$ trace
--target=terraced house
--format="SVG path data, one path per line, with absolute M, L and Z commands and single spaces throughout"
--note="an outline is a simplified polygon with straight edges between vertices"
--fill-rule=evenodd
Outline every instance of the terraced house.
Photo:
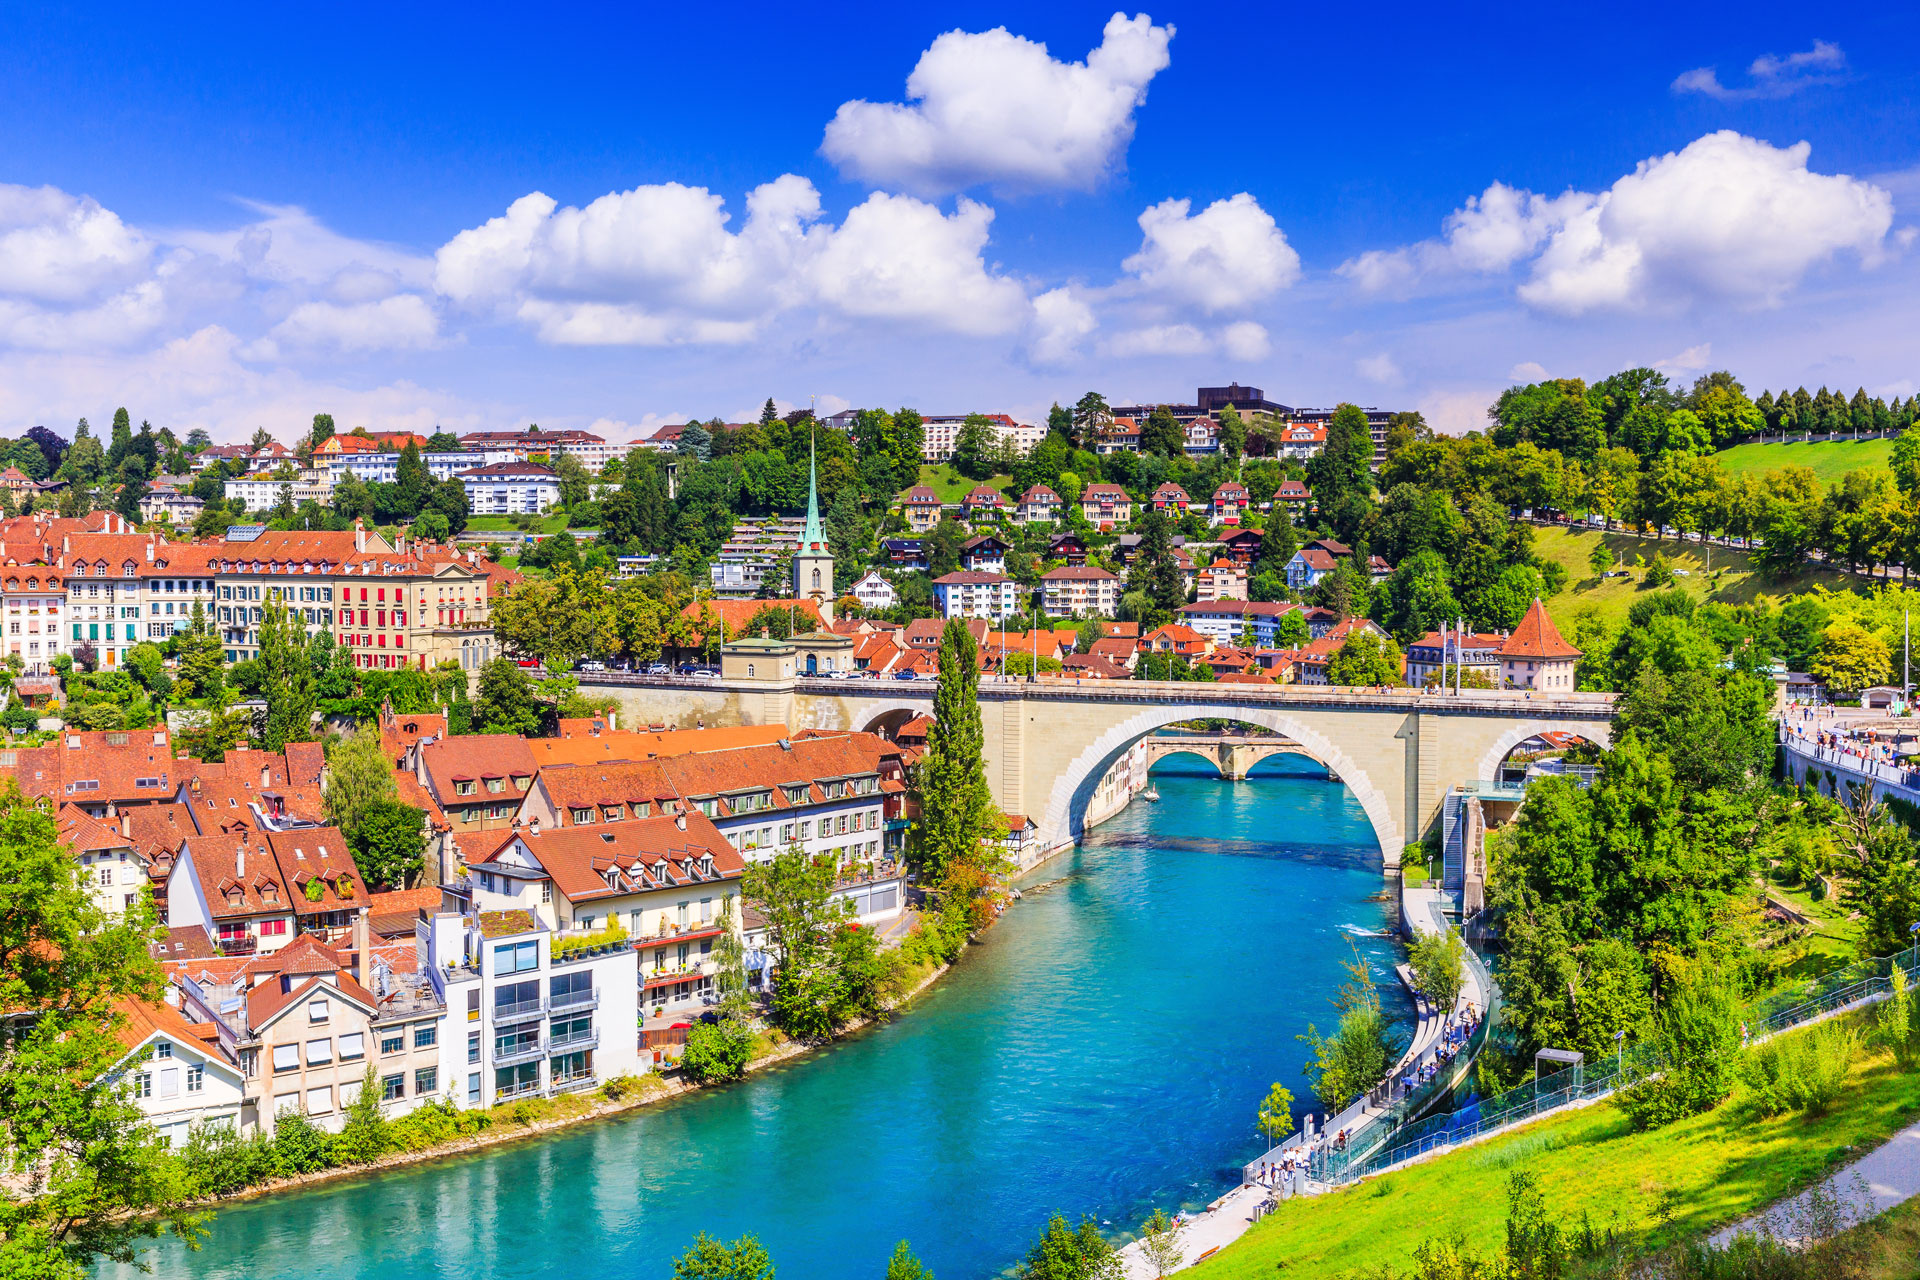
M 33 563 L 22 565 L 9 563 L 0 575 L 0 608 L 5 614 L 7 654 L 21 658 L 26 674 L 45 674 L 55 656 L 67 651 L 62 625 L 67 593 L 61 571 L 49 564 Z

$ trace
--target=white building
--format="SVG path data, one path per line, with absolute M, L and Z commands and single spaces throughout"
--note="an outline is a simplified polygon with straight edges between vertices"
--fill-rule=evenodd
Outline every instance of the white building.
M 471 917 L 443 912 L 415 925 L 425 951 L 425 967 L 447 1010 L 438 1044 L 444 1096 L 456 1106 L 478 1108 L 522 1098 L 588 1090 L 617 1077 L 646 1071 L 639 1050 L 639 988 L 636 952 L 628 941 L 562 951 L 553 944 L 553 931 L 527 910 L 481 911 Z
M 199 516 L 205 505 L 203 500 L 189 493 L 185 493 L 171 486 L 156 485 L 139 501 L 142 521 L 168 520 L 178 526 L 190 526 Z
M 1281 619 L 1287 614 L 1301 612 L 1301 605 L 1289 602 L 1253 602 L 1237 599 L 1224 599 L 1183 605 L 1179 611 L 1180 620 L 1195 631 L 1222 646 L 1238 646 L 1247 632 L 1251 630 L 1254 646 L 1262 648 L 1279 648 L 1277 630 Z
M 276 479 L 269 475 L 253 474 L 224 481 L 224 497 L 230 502 L 237 499 L 243 502 L 248 511 L 257 512 L 271 510 L 281 499 L 283 493 L 291 494 L 298 483 L 296 479 Z
M 560 502 L 558 474 L 550 467 L 538 463 L 517 462 L 493 464 L 456 473 L 466 489 L 471 515 L 506 514 L 542 514 Z
M 1045 573 L 1041 579 L 1044 610 L 1051 617 L 1110 617 L 1118 613 L 1122 582 L 1117 575 L 1094 566 L 1065 565 Z
M 508 448 L 489 448 L 470 451 L 422 451 L 420 458 L 430 476 L 437 481 L 444 481 L 462 472 L 476 468 L 524 460 L 524 451 Z M 329 485 L 336 485 L 344 476 L 351 474 L 365 482 L 395 483 L 398 477 L 399 452 L 353 453 L 331 456 L 324 459 Z
M 876 570 L 871 570 L 852 586 L 850 593 L 868 610 L 883 610 L 893 607 L 898 601 L 898 594 L 892 584 Z
M 149 1004 L 127 1000 L 119 1005 L 124 1020 L 117 1034 L 128 1051 L 113 1070 L 113 1076 L 125 1081 L 130 1097 L 168 1146 L 180 1146 L 194 1125 L 239 1129 L 246 1083 L 238 1066 L 198 1037 L 181 1013 L 169 1004 Z M 169 998 L 178 998 L 170 987 Z
M 952 458 L 961 429 L 970 414 L 923 417 L 922 460 L 930 464 L 944 462 Z M 997 442 L 1011 440 L 1018 452 L 1024 454 L 1040 441 L 1046 433 L 1046 427 L 1019 423 L 1006 414 L 983 414 Z
M 1003 574 L 961 571 L 933 580 L 934 605 L 943 618 L 976 618 L 994 620 L 1010 619 L 1020 612 L 1018 583 Z

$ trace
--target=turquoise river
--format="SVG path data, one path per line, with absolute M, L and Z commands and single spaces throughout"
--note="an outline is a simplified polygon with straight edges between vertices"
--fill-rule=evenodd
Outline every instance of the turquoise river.
M 164 1241 L 147 1254 L 156 1276 L 248 1280 L 400 1280 L 413 1277 L 511 1277 L 515 1280 L 658 1280 L 700 1229 L 727 1238 L 754 1231 L 770 1249 L 782 1280 L 878 1279 L 894 1244 L 903 1237 L 943 1280 L 998 1276 L 1054 1210 L 1091 1215 L 1117 1235 L 1157 1206 L 1197 1208 L 1236 1182 L 1238 1166 L 1261 1150 L 1252 1117 L 1272 1081 L 1307 1099 L 1298 1034 L 1311 1019 L 1326 1028 L 1351 939 L 1387 980 L 1393 953 L 1377 848 L 1365 817 L 1344 786 L 1295 756 L 1261 764 L 1246 783 L 1227 783 L 1194 756 L 1175 756 L 1154 770 L 1161 803 L 1138 802 L 1028 880 L 1035 886 L 955 969 L 891 1023 L 742 1082 L 531 1141 L 238 1205 L 220 1214 L 198 1254 Z

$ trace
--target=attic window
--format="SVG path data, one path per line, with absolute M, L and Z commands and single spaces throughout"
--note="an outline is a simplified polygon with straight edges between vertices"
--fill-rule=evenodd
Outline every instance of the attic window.
M 110 732 L 106 734 L 105 741 L 108 746 L 127 746 L 129 741 L 129 734 L 125 732 Z
M 594 820 L 594 810 L 590 808 L 573 808 L 571 812 L 574 825 L 590 825 Z
M 647 801 L 636 801 L 632 803 L 632 809 L 633 813 L 636 818 L 644 818 L 650 816 L 651 808 L 651 803 Z
M 785 796 L 789 804 L 804 804 L 808 798 L 808 788 L 804 785 L 784 787 Z
M 471 795 L 475 793 L 475 783 L 470 780 L 455 782 L 455 793 L 458 795 Z
M 624 816 L 625 810 L 621 804 L 602 805 L 603 818 L 607 821 L 618 821 Z
M 156 776 L 152 777 L 135 778 L 134 783 L 135 788 L 159 788 L 162 784 L 162 779 Z
M 603 832 L 600 837 L 605 843 L 612 844 L 616 843 L 617 839 L 614 833 L 608 832 Z

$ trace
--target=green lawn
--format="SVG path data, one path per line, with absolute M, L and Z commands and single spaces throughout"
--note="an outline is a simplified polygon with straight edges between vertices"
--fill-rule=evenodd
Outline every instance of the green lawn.
M 1191 1271 L 1195 1280 L 1268 1279 L 1279 1270 L 1290 1280 L 1369 1274 L 1384 1264 L 1404 1270 L 1414 1248 L 1427 1239 L 1462 1234 L 1486 1253 L 1496 1250 L 1504 1237 L 1505 1185 L 1510 1170 L 1525 1167 L 1538 1175 L 1549 1208 L 1576 1225 L 1584 1211 L 1603 1225 L 1616 1213 L 1644 1227 L 1654 1222 L 1662 1196 L 1671 1201 L 1674 1226 L 1681 1234 L 1709 1230 L 1749 1215 L 1881 1142 L 1920 1115 L 1920 1074 L 1899 1072 L 1888 1055 L 1878 1054 L 1859 1061 L 1839 1102 L 1825 1117 L 1792 1115 L 1756 1120 L 1742 1110 L 1740 1094 L 1715 1111 L 1654 1132 L 1635 1133 L 1611 1102 L 1560 1115 L 1480 1144 L 1322 1196 L 1290 1200 L 1225 1251 Z
M 1764 473 L 1792 466 L 1809 466 L 1823 483 L 1832 483 L 1850 471 L 1861 468 L 1887 468 L 1894 441 L 1878 440 L 1775 444 L 1748 443 L 1721 451 L 1714 456 L 1729 473 Z
M 1817 902 L 1806 889 L 1785 886 L 1769 881 L 1766 892 L 1814 920 L 1813 932 L 1780 944 L 1803 953 L 1787 970 L 1787 976 L 1794 980 L 1809 979 L 1854 962 L 1860 958 L 1858 945 L 1862 932 L 1861 922 L 1854 918 L 1832 897 Z
M 1591 605 L 1612 629 L 1621 626 L 1632 603 L 1649 589 L 1642 585 L 1635 558 L 1664 554 L 1685 576 L 1676 576 L 1676 585 L 1696 598 L 1742 605 L 1763 598 L 1780 601 L 1822 585 L 1835 590 L 1860 589 L 1866 580 L 1830 570 L 1808 569 L 1782 580 L 1768 581 L 1755 572 L 1746 554 L 1723 547 L 1667 539 L 1661 540 L 1554 526 L 1535 528 L 1537 554 L 1561 564 L 1569 571 L 1567 587 L 1546 602 L 1549 614 L 1562 630 L 1570 632 L 1576 615 Z M 1597 579 L 1588 561 L 1594 546 L 1604 538 L 1613 551 L 1619 566 L 1636 570 L 1631 577 Z
M 1011 477 L 1005 475 L 995 475 L 983 482 L 970 479 L 962 475 L 950 464 L 922 465 L 917 483 L 931 487 L 944 503 L 958 503 L 981 482 L 993 488 L 1004 491 Z

